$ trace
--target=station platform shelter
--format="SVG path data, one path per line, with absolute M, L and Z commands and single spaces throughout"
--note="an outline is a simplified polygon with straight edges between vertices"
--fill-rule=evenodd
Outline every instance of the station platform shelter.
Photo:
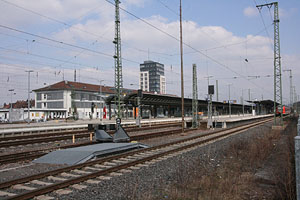
M 140 109 L 141 117 L 144 118 L 181 117 L 181 97 L 173 95 L 163 95 L 143 92 L 142 97 L 140 97 Z M 135 92 L 128 95 L 122 97 L 121 101 L 122 111 L 122 118 L 128 119 L 132 118 L 136 118 L 138 115 L 138 92 Z M 232 115 L 238 115 L 243 113 L 248 114 L 252 113 L 252 109 L 255 109 L 255 106 L 238 104 L 235 103 L 230 105 Z M 229 103 L 227 103 L 212 101 L 213 115 L 229 115 Z M 116 110 L 117 104 L 115 95 L 112 95 L 106 98 L 106 105 L 108 105 L 108 114 L 109 120 L 116 115 L 110 111 Z M 198 114 L 200 115 L 207 116 L 208 104 L 208 100 L 198 100 Z M 184 111 L 185 117 L 192 116 L 192 98 L 184 98 Z

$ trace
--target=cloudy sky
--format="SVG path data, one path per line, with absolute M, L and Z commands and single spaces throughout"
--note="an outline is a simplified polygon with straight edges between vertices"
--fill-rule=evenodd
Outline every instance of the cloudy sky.
M 74 71 L 77 71 L 77 81 L 98 84 L 102 80 L 103 85 L 114 86 L 114 46 L 112 42 L 114 37 L 114 11 L 113 0 L 0 0 L 0 93 L 0 104 L 10 102 L 11 94 L 8 90 L 14 89 L 13 101 L 27 99 L 28 80 L 26 70 L 33 70 L 30 76 L 32 90 L 63 80 L 74 81 Z M 206 77 L 210 76 L 210 85 L 219 82 L 219 101 L 228 100 L 229 86 L 231 91 L 231 98 L 240 101 L 243 92 L 245 99 L 249 99 L 247 91 L 251 90 L 251 99 L 273 99 L 273 8 L 264 7 L 259 13 L 255 5 L 272 2 L 268 0 L 213 0 L 183 0 L 184 73 L 185 97 L 192 97 L 192 63 L 197 64 L 198 90 L 200 99 L 204 99 L 206 95 L 208 82 Z M 167 93 L 171 94 L 180 95 L 180 88 L 179 23 L 179 0 L 123 0 L 121 4 L 121 29 L 124 87 L 137 89 L 138 81 L 139 64 L 148 59 L 165 64 L 165 73 L 167 81 Z M 300 33 L 300 0 L 279 0 L 280 16 L 280 35 L 282 66 L 283 70 L 291 69 L 293 73 L 293 83 L 296 87 L 296 92 L 300 95 L 300 65 L 299 61 L 300 55 L 299 37 Z M 284 71 L 282 76 L 283 86 L 283 103 L 289 103 L 289 73 Z

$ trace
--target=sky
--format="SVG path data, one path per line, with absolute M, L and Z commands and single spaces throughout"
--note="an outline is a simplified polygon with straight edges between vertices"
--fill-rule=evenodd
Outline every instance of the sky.
M 112 0 L 0 0 L 0 105 L 18 100 L 26 100 L 28 92 L 28 69 L 33 71 L 30 75 L 30 91 L 64 80 L 74 81 L 74 71 L 76 70 L 76 79 L 81 82 L 95 84 L 103 84 L 107 86 L 114 86 L 114 46 L 112 42 L 115 36 L 114 20 L 115 10 Z M 263 7 L 260 12 L 255 6 L 261 4 L 272 3 L 268 0 L 182 0 L 183 30 L 183 37 L 184 89 L 185 97 L 192 97 L 192 65 L 197 64 L 198 99 L 205 99 L 207 95 L 208 76 L 210 85 L 215 85 L 218 79 L 219 101 L 228 100 L 230 90 L 230 99 L 237 100 L 240 104 L 242 95 L 245 100 L 249 100 L 249 89 L 251 100 L 273 99 L 274 78 L 273 61 L 273 35 L 274 31 L 273 22 L 274 8 Z M 125 88 L 138 89 L 139 65 L 146 60 L 152 60 L 164 64 L 167 83 L 166 88 L 168 94 L 174 94 L 180 96 L 180 55 L 179 32 L 179 0 L 123 0 L 120 5 L 121 9 L 121 31 L 123 82 Z M 290 82 L 288 69 L 291 69 L 296 93 L 299 94 L 300 77 L 300 47 L 299 43 L 300 27 L 300 0 L 279 0 L 280 38 L 282 77 L 283 103 L 288 104 L 290 100 Z M 35 98 L 32 92 L 30 98 Z M 215 94 L 212 100 L 216 100 Z

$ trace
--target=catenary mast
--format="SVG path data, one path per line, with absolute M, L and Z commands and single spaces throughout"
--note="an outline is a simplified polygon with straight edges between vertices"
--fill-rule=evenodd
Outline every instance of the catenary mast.
M 121 44 L 120 25 L 120 19 L 119 6 L 120 2 L 119 0 L 115 0 L 115 37 L 113 42 L 115 45 L 115 53 L 114 57 L 115 67 L 115 82 L 116 98 L 115 102 L 117 103 L 117 117 L 120 118 L 121 118 L 121 94 L 123 86 L 122 71 L 122 67 L 121 48 Z

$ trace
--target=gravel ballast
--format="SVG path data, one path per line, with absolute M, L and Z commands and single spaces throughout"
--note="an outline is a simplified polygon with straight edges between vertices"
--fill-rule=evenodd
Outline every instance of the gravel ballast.
M 67 188 L 73 191 L 73 192 L 67 195 L 59 195 L 54 192 L 48 195 L 60 199 L 136 199 L 146 199 L 150 196 L 154 196 L 160 199 L 168 198 L 165 193 L 166 189 L 175 184 L 181 184 L 184 174 L 189 173 L 188 169 L 196 164 L 195 163 L 207 166 L 212 170 L 220 166 L 220 160 L 225 159 L 223 152 L 233 143 L 241 139 L 246 140 L 250 140 L 255 136 L 267 133 L 271 128 L 272 121 L 268 123 L 241 133 L 199 148 L 193 150 L 150 165 L 119 176 L 115 176 L 108 180 L 102 181 L 98 184 L 94 184 L 82 183 L 89 186 L 85 189 L 81 190 L 76 190 L 72 188 Z

